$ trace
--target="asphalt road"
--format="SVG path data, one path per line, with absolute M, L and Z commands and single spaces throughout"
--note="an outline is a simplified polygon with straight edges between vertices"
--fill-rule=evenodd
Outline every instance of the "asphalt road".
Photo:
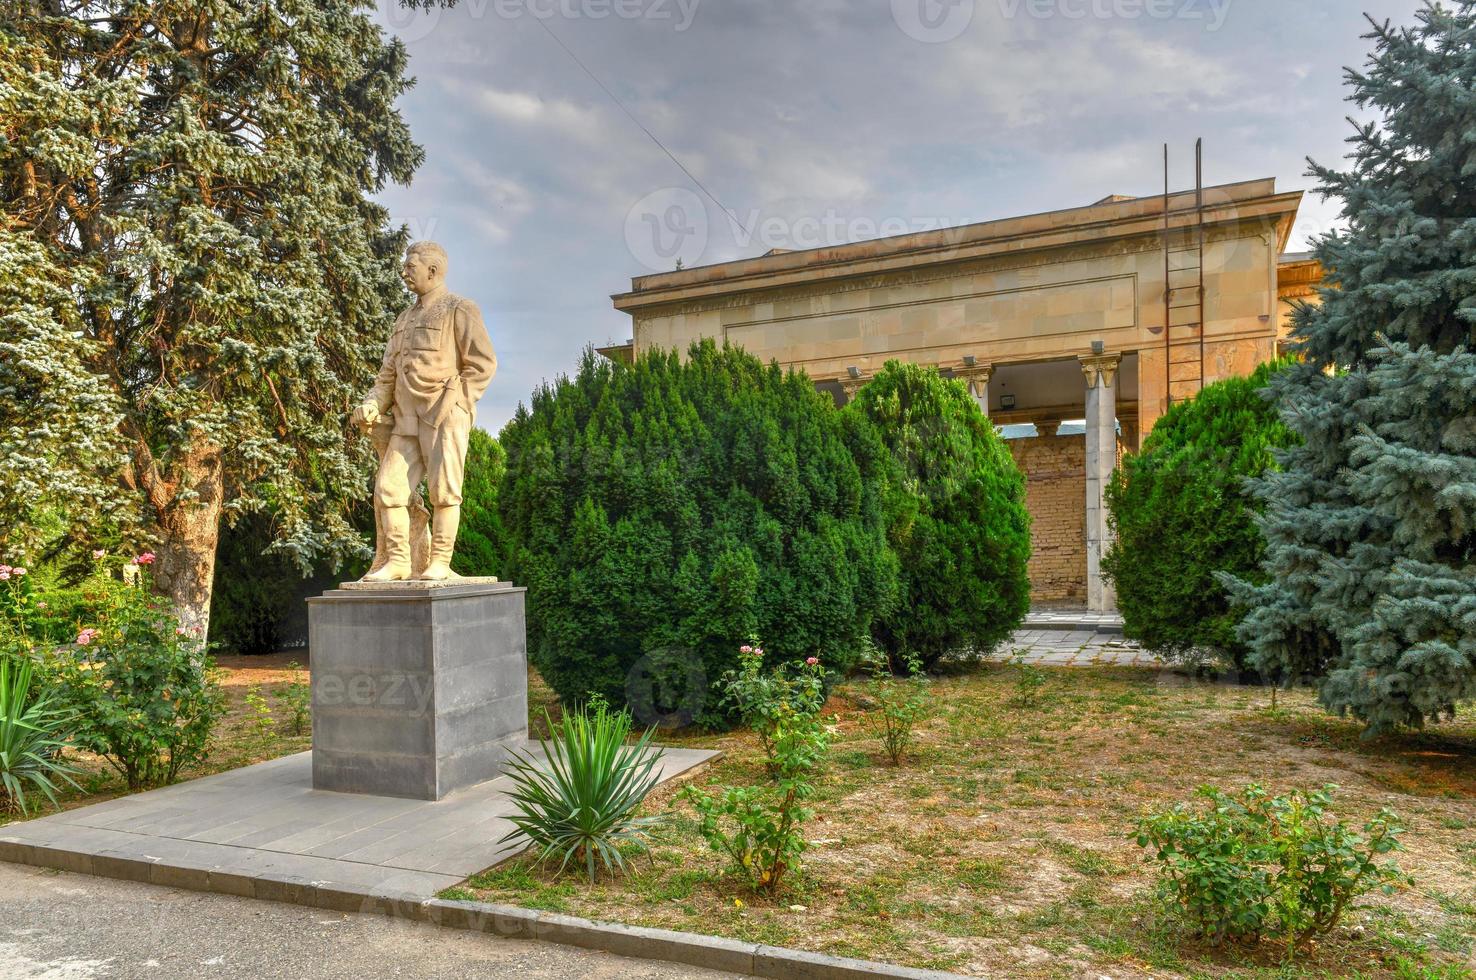
M 516 978 L 528 980 L 563 978 L 630 978 L 634 980 L 723 980 L 733 975 L 632 959 L 549 944 L 504 939 L 372 916 L 339 914 L 294 906 L 164 888 L 0 863 L 0 978 L 10 980 L 92 980 L 96 978 L 353 978 Z

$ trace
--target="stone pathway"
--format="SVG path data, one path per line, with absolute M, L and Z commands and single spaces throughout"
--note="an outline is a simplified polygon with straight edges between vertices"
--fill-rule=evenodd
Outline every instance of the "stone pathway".
M 306 752 L 247 767 L 0 828 L 0 860 L 236 895 L 291 901 L 290 893 L 308 891 L 320 907 L 360 910 L 366 894 L 421 901 L 522 849 L 520 845 L 499 843 L 511 827 L 510 780 L 504 776 L 432 802 L 313 790 L 310 753 Z M 663 782 L 715 757 L 717 752 L 668 748 L 658 766 Z
M 1105 632 L 1093 629 L 1037 628 L 1028 619 L 1025 627 L 1015 632 L 1010 640 L 1000 646 L 988 659 L 1000 662 L 1012 660 L 1016 651 L 1025 650 L 1024 662 L 1038 666 L 1099 666 L 1104 665 L 1162 667 L 1162 662 L 1153 654 L 1122 638 L 1120 632 Z

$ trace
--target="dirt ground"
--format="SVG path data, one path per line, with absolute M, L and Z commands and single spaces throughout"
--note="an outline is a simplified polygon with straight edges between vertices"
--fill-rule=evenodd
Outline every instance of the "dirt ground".
M 1273 710 L 1269 690 L 1195 682 L 1168 672 L 1119 668 L 1046 670 L 1045 687 L 1024 707 L 1017 669 L 997 664 L 932 682 L 936 711 L 921 730 L 918 751 L 899 769 L 886 764 L 858 687 L 841 687 L 825 709 L 837 734 L 814 804 L 804 871 L 782 897 L 764 900 L 723 875 L 723 861 L 700 839 L 692 809 L 664 787 L 648 802 L 647 811 L 675 816 L 651 856 L 624 879 L 591 887 L 521 860 L 475 877 L 464 889 L 477 897 L 629 923 L 689 930 L 956 972 L 1029 977 L 1119 977 L 1253 975 L 1471 977 L 1476 926 L 1476 727 L 1470 720 L 1424 732 L 1365 742 L 1357 724 L 1323 714 L 1308 691 L 1281 693 Z M 1275 791 L 1337 783 L 1337 814 L 1359 824 L 1387 805 L 1409 824 L 1400 863 L 1415 883 L 1391 897 L 1369 897 L 1339 928 L 1286 965 L 1280 945 L 1210 947 L 1191 938 L 1153 899 L 1153 877 L 1130 833 L 1144 810 L 1186 800 L 1204 783 L 1235 791 L 1254 780 Z M 759 749 L 750 735 L 669 735 L 667 744 L 723 748 L 726 756 L 694 777 L 699 786 L 760 781 Z

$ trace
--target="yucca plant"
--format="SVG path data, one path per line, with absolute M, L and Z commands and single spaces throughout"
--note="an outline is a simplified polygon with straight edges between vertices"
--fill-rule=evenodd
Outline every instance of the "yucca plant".
M 51 803 L 56 804 L 57 779 L 76 787 L 71 775 L 77 771 L 60 756 L 66 741 L 56 733 L 66 721 L 67 713 L 53 706 L 50 696 L 44 693 L 32 700 L 30 689 L 33 666 L 28 659 L 0 656 L 0 792 L 0 812 L 29 813 L 26 789 L 39 790 Z
M 592 883 L 600 864 L 610 874 L 626 870 L 620 846 L 634 844 L 644 851 L 649 845 L 649 831 L 665 818 L 658 816 L 635 816 L 635 811 L 657 783 L 661 750 L 651 747 L 652 728 L 631 743 L 632 718 L 627 711 L 612 712 L 604 702 L 596 699 L 589 709 L 582 708 L 568 712 L 556 724 L 545 715 L 549 737 L 544 761 L 522 751 L 515 752 L 507 769 L 515 787 L 509 794 L 519 812 L 510 818 L 515 826 L 499 843 L 525 837 L 539 848 L 539 863 L 558 859 L 560 874 L 573 862 L 583 866 Z

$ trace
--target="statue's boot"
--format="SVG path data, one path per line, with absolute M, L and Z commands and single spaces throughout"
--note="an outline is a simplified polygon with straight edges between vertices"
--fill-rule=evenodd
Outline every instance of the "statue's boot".
M 385 541 L 385 531 L 383 523 L 383 508 L 376 503 L 374 507 L 374 530 L 375 552 L 368 572 L 371 574 L 379 571 L 386 565 L 389 556 Z
M 454 576 L 450 566 L 459 525 L 460 509 L 458 504 L 433 507 L 430 563 L 418 577 L 422 580 L 435 581 L 444 580 Z
M 407 507 L 383 507 L 381 515 L 381 529 L 387 555 L 384 565 L 362 577 L 361 581 L 372 582 L 408 580 L 412 574 L 409 536 L 409 515 Z

